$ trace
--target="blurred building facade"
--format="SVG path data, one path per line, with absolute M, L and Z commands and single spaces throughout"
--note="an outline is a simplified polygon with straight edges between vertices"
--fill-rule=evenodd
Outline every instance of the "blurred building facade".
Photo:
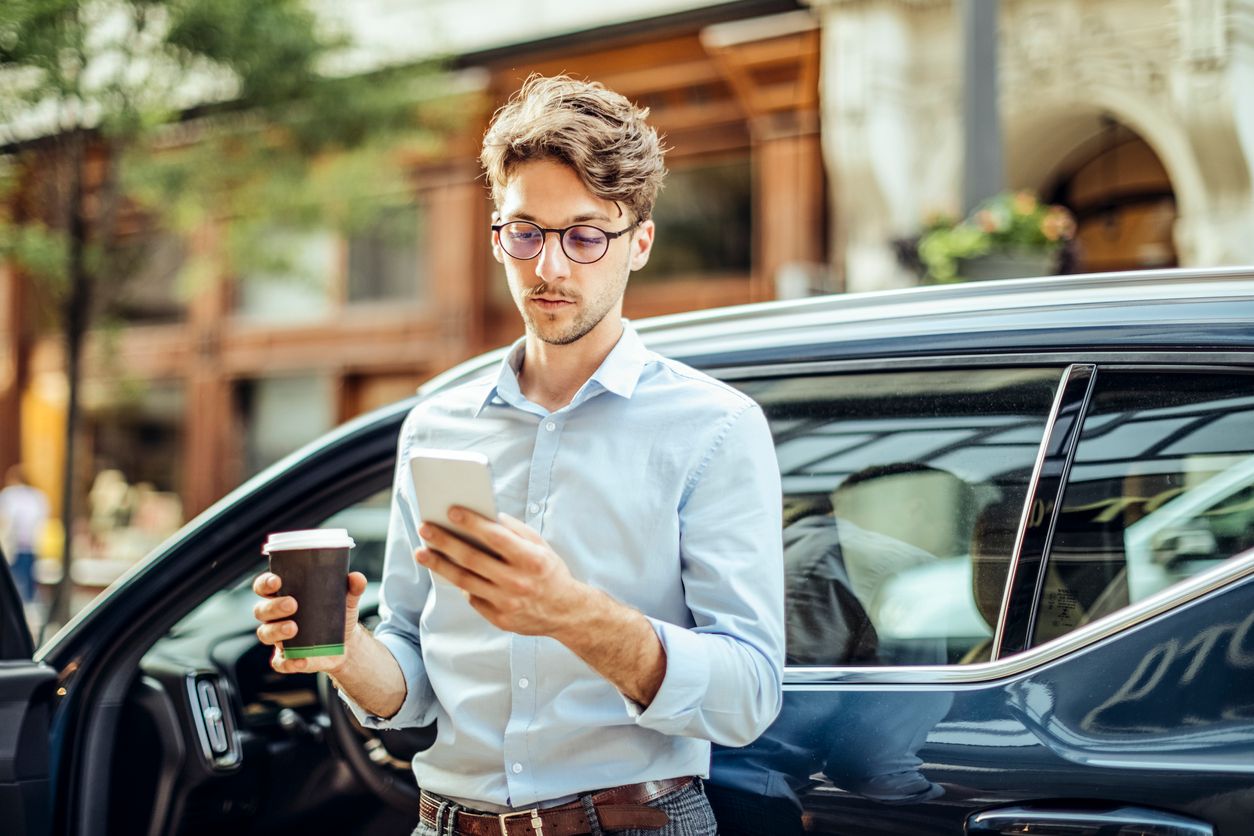
M 634 276 L 625 307 L 629 318 L 777 297 L 777 276 L 793 295 L 822 280 L 826 253 L 826 198 L 819 132 L 819 35 L 813 14 L 793 0 L 743 0 L 723 3 L 647 0 L 648 17 L 604 22 L 605 10 L 553 15 L 554 10 L 533 6 L 529 29 L 507 18 L 474 30 L 471 48 L 455 56 L 451 73 L 477 107 L 466 128 L 436 155 L 423 151 L 397 172 L 398 190 L 378 226 L 355 234 L 276 234 L 271 245 L 299 255 L 299 275 L 234 275 L 228 266 L 188 298 L 175 279 L 190 249 L 212 250 L 221 229 L 208 229 L 194 241 L 163 241 L 156 256 L 130 284 L 121 325 L 93 334 L 87 350 L 79 455 L 83 519 L 74 554 L 125 566 L 161 539 L 155 526 L 171 530 L 259 470 L 350 417 L 412 394 L 420 382 L 455 363 L 519 337 L 522 326 L 489 245 L 490 202 L 476 157 L 490 114 L 533 72 L 593 77 L 652 110 L 651 121 L 667 139 L 670 175 L 655 214 L 663 233 L 647 269 Z M 0 266 L 0 419 L 5 429 L 0 465 L 25 460 L 35 481 L 53 497 L 60 496 L 66 388 L 60 335 L 37 327 L 36 295 L 9 266 Z M 100 561 L 76 560 L 77 571 L 107 568 Z M 464 14 L 464 5 L 449 3 L 446 14 Z
M 188 299 L 173 279 L 189 249 L 213 250 L 214 229 L 193 241 L 168 241 L 138 279 L 122 327 L 95 335 L 90 343 L 79 473 L 86 515 L 154 529 L 103 543 L 137 544 L 122 560 L 137 558 L 160 532 L 205 508 L 248 476 L 353 415 L 409 395 L 424 378 L 520 334 L 519 320 L 488 246 L 490 206 L 477 162 L 478 142 L 492 111 L 530 74 L 565 72 L 598 80 L 652 109 L 652 121 L 667 138 L 671 173 L 655 212 L 661 231 L 651 264 L 633 277 L 625 306 L 629 317 L 814 293 L 903 287 L 920 281 L 897 257 L 894 242 L 916 234 L 928 213 L 958 210 L 962 165 L 961 68 L 964 44 L 955 0 L 644 0 L 628 13 L 552 2 L 510 7 L 495 21 L 470 20 L 461 0 L 427 4 L 428 12 L 466 31 L 449 33 L 459 80 L 483 94 L 463 136 L 437 157 L 416 158 L 396 177 L 401 187 L 381 228 L 346 237 L 330 233 L 274 239 L 273 246 L 298 253 L 315 282 L 222 272 Z M 1254 4 L 1248 0 L 1005 0 L 1000 4 L 998 67 L 1007 187 L 1030 189 L 1073 210 L 1079 223 L 1079 270 L 1253 263 L 1254 98 L 1244 93 L 1254 75 Z M 36 328 L 31 292 L 8 266 L 0 265 L 0 466 L 24 460 L 34 483 L 58 498 L 66 385 L 59 337 Z M 385 16 L 359 18 L 377 33 L 399 33 L 397 58 L 422 27 Z M 377 2 L 403 18 L 415 5 Z M 100 534 L 85 522 L 85 554 Z
M 1251 188 L 1254 148 L 1254 2 L 1240 0 L 1000 0 L 997 71 L 1007 188 L 1031 190 L 1072 210 L 1078 222 L 1078 271 L 1254 263 L 1254 192 Z M 810 0 L 823 29 L 823 139 L 831 192 L 833 260 L 849 291 L 914 284 L 918 279 L 898 264 L 891 241 L 911 235 L 929 213 L 958 211 L 962 165 L 962 58 L 965 45 L 955 0 Z

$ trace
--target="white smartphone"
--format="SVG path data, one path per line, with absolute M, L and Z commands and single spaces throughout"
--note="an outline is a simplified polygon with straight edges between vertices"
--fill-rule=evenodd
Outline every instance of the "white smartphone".
M 492 553 L 465 530 L 448 519 L 448 510 L 454 506 L 461 506 L 495 521 L 497 516 L 490 464 L 486 456 L 476 452 L 421 448 L 414 451 L 410 459 L 410 469 L 420 519 L 425 522 L 441 526 L 484 551 Z

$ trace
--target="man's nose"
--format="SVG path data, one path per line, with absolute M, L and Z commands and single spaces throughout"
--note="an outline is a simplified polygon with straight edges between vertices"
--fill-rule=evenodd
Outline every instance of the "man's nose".
M 570 262 L 561 245 L 561 237 L 559 232 L 545 232 L 543 245 L 540 253 L 536 259 L 536 275 L 547 282 L 563 278 L 569 275 L 570 269 Z

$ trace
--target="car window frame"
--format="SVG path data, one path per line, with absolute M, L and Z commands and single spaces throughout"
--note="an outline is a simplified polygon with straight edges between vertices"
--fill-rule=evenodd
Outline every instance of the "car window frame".
M 1049 641 L 1014 653 L 999 652 L 997 659 L 965 666 L 832 667 L 784 667 L 784 691 L 817 687 L 934 686 L 953 687 L 972 686 L 1020 676 L 1129 630 L 1138 624 L 1254 577 L 1254 548 L 1173 586 Z M 923 371 L 939 367 L 998 367 L 1057 365 L 1144 371 L 1174 370 L 1254 372 L 1254 355 L 1248 352 L 1218 351 L 1119 351 L 1083 352 L 991 353 L 982 355 L 936 355 L 904 357 L 858 358 L 854 360 L 780 363 L 747 363 L 706 370 L 725 382 L 788 375 L 851 374 L 868 371 Z M 1040 574 L 1017 572 L 1022 534 L 1022 523 L 1007 585 L 1007 597 L 1026 594 L 1028 588 L 1034 601 L 1041 582 Z M 1042 442 L 1042 456 L 1056 434 L 1060 443 L 1067 430 L 1082 427 L 1087 408 L 1063 427 L 1055 414 Z M 1029 510 L 1037 493 L 1038 479 L 1028 486 Z M 1053 529 L 1057 508 L 1051 509 L 1047 528 Z M 1003 613 L 999 624 L 1021 612 Z M 1076 444 L 1072 444 L 1066 456 L 1073 456 Z M 1026 589 L 1011 588 L 1015 583 L 1025 585 Z
M 779 363 L 746 363 L 704 368 L 706 372 L 732 385 L 738 380 L 786 376 L 853 373 L 872 371 L 925 371 L 940 368 L 998 368 L 1060 366 L 1060 384 L 1041 445 L 1019 529 L 998 624 L 994 656 L 990 661 L 966 665 L 784 667 L 784 683 L 786 690 L 826 685 L 975 685 L 1013 677 L 1041 667 L 1129 629 L 1142 622 L 1254 576 L 1254 548 L 1181 583 L 1048 642 L 1007 652 L 1003 627 L 1024 614 L 1022 598 L 1035 602 L 1046 566 L 1044 560 L 1022 572 L 1019 568 L 1027 517 L 1042 490 L 1041 475 L 1051 448 L 1065 475 L 1075 451 L 1094 382 L 1101 368 L 1153 371 L 1170 369 L 1254 371 L 1254 355 L 1238 352 L 1125 351 L 1109 352 L 973 353 Z M 1052 537 L 1057 511 L 1057 503 L 1050 507 L 1046 537 Z M 1065 489 L 1066 479 L 1060 479 L 1053 487 L 1056 493 Z M 1068 411 L 1078 397 L 1081 402 L 1075 410 Z M 1073 391 L 1065 391 L 1070 380 Z
M 1006 587 L 994 632 L 994 658 L 1007 616 L 1007 604 L 1010 582 L 1015 576 L 1027 518 L 1040 481 L 1042 462 L 1056 427 L 1064 391 L 1076 365 L 1051 362 L 1034 355 L 1007 355 L 994 360 L 986 355 L 953 355 L 922 358 L 894 358 L 895 362 L 859 360 L 730 367 L 711 371 L 717 378 L 734 385 L 735 381 L 810 376 L 827 376 L 873 372 L 935 372 L 941 369 L 962 368 L 971 371 L 1059 366 L 1059 381 L 1051 408 L 1044 416 L 1045 426 L 1027 486 L 1027 499 L 1018 524 Z M 920 673 L 983 668 L 990 663 L 966 665 L 826 666 L 785 665 L 785 683 L 808 683 L 852 676 L 858 679 L 881 680 L 880 674 L 905 671 Z M 895 676 L 889 675 L 883 679 L 891 680 Z

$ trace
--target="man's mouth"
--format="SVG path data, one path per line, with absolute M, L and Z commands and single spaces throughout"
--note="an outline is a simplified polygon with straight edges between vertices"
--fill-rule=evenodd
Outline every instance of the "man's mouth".
M 531 296 L 531 301 L 535 303 L 544 310 L 550 310 L 559 308 L 569 304 L 573 304 L 573 300 L 566 297 L 542 296 Z

